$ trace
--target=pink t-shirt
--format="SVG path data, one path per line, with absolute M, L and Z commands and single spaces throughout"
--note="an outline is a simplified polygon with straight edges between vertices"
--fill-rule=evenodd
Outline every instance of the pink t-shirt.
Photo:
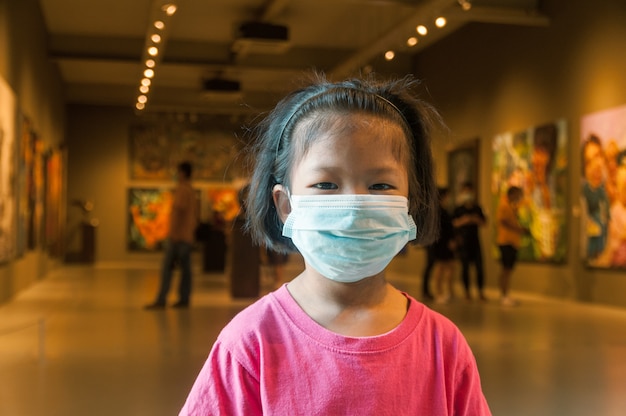
M 295 302 L 286 286 L 264 297 L 237 315 L 221 332 L 179 415 L 290 415 L 429 415 L 481 416 L 491 414 L 482 392 L 475 360 L 466 341 L 456 326 L 446 318 L 406 295 L 410 302 L 406 317 L 400 325 L 386 334 L 370 337 L 346 337 L 327 330 L 310 318 Z

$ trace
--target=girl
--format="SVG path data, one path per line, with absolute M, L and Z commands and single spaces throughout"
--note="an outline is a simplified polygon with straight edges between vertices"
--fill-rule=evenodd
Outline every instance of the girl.
M 300 251 L 305 261 L 305 269 L 299 276 L 241 312 L 221 332 L 182 409 L 181 415 L 490 415 L 482 392 L 475 360 L 463 336 L 451 322 L 390 285 L 385 278 L 385 267 L 410 239 L 427 245 L 436 238 L 438 207 L 428 132 L 435 111 L 409 93 L 415 82 L 408 78 L 384 83 L 359 79 L 336 83 L 329 83 L 320 77 L 311 85 L 291 94 L 281 101 L 259 128 L 253 155 L 255 163 L 247 203 L 248 227 L 257 241 L 277 251 Z

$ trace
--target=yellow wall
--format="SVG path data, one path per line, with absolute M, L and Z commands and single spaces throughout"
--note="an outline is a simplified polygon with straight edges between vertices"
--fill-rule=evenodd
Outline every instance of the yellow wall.
M 46 49 L 46 35 L 43 20 L 37 0 L 0 0 L 0 75 L 11 87 L 17 99 L 18 111 L 30 119 L 34 130 L 43 141 L 45 148 L 56 147 L 63 142 L 65 124 L 65 108 L 63 103 L 61 79 L 57 67 L 49 60 Z M 0 266 L 0 302 L 9 298 L 31 283 L 45 276 L 58 262 L 51 260 L 42 250 L 28 252 L 21 258 Z
M 451 137 L 442 139 L 436 147 L 439 181 L 446 183 L 446 150 L 465 140 L 480 137 L 480 195 L 482 207 L 489 209 L 489 184 L 492 158 L 491 141 L 496 134 L 523 130 L 528 127 L 564 118 L 568 121 L 569 141 L 569 243 L 568 258 L 565 265 L 519 264 L 513 278 L 513 288 L 560 297 L 617 305 L 626 306 L 626 272 L 592 270 L 584 268 L 579 252 L 580 231 L 576 214 L 580 193 L 580 119 L 586 114 L 626 104 L 626 2 L 610 0 L 587 1 L 577 0 L 548 0 L 543 2 L 545 12 L 552 20 L 549 27 L 518 27 L 489 24 L 471 24 L 419 54 L 415 63 L 415 73 L 425 84 L 451 130 Z M 490 230 L 484 230 L 483 241 L 489 283 L 495 286 L 499 267 L 488 250 L 492 243 Z

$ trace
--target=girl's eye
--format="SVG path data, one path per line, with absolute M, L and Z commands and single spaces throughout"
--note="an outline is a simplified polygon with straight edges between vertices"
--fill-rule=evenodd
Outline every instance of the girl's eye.
M 379 190 L 377 191 L 386 190 L 396 189 L 391 185 L 383 183 L 378 183 L 380 184 L 375 184 L 370 186 L 370 189 L 373 190 Z
M 328 182 L 322 182 L 313 185 L 314 188 L 325 190 L 331 190 L 336 189 L 338 188 L 336 184 Z

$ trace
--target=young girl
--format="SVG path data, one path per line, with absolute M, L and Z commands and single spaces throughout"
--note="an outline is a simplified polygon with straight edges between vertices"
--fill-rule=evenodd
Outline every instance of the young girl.
M 490 411 L 482 393 L 475 360 L 463 336 L 451 322 L 390 285 L 385 278 L 385 267 L 410 239 L 427 245 L 436 238 L 438 204 L 427 128 L 436 113 L 409 93 L 416 82 L 406 79 L 383 83 L 358 79 L 332 84 L 320 78 L 314 83 L 285 97 L 260 126 L 253 154 L 255 162 L 247 205 L 249 229 L 258 241 L 275 250 L 290 251 L 297 249 L 305 259 L 305 269 L 299 276 L 241 312 L 222 330 L 184 405 L 180 415 L 490 415 Z

